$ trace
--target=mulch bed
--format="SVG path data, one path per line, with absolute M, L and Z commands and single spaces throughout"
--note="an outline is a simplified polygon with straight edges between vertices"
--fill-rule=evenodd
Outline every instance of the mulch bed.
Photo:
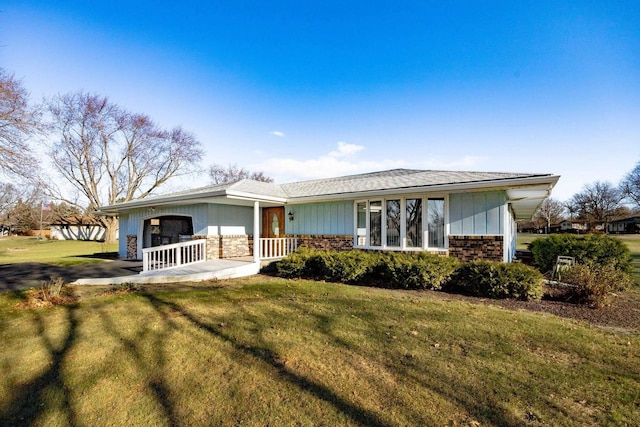
M 498 300 L 449 294 L 446 296 L 469 301 L 473 303 L 481 303 L 495 305 L 514 310 L 527 310 L 547 313 L 563 317 L 587 322 L 595 325 L 609 327 L 636 330 L 640 330 L 640 290 L 631 290 L 611 295 L 604 306 L 597 308 L 592 308 L 588 306 L 560 300 L 558 292 L 554 289 L 547 286 L 545 290 L 545 295 L 541 301 L 521 301 L 509 299 Z

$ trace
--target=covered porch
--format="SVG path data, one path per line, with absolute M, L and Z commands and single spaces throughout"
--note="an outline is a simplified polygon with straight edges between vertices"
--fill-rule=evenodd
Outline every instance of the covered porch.
M 137 236 L 126 236 L 136 241 L 127 243 L 128 249 L 136 248 L 136 258 L 143 260 L 143 273 L 180 268 L 218 259 L 251 259 L 253 263 L 281 258 L 296 250 L 298 246 L 298 239 L 291 237 L 284 237 L 285 229 L 285 209 L 282 203 L 225 196 L 207 200 L 206 209 L 206 228 L 198 223 L 197 212 L 205 209 L 191 209 L 197 215 L 188 215 L 177 213 L 175 207 L 171 212 L 161 206 L 151 208 L 145 215 L 139 215 L 139 226 Z M 131 258 L 129 249 L 126 254 Z

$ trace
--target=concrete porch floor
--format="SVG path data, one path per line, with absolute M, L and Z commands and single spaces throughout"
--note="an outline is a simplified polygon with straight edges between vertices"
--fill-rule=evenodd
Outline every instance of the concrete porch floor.
M 72 283 L 78 285 L 111 285 L 127 283 L 143 284 L 162 283 L 191 282 L 218 279 L 228 279 L 248 276 L 256 274 L 260 271 L 261 263 L 255 263 L 251 257 L 246 258 L 224 259 L 212 260 L 175 268 L 153 271 L 143 272 L 133 275 L 115 277 L 93 278 L 81 278 Z

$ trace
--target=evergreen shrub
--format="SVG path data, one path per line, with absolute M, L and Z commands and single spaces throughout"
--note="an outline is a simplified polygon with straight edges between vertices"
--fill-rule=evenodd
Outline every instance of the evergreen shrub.
M 536 239 L 530 245 L 534 260 L 534 266 L 544 273 L 552 271 L 558 256 L 573 256 L 578 264 L 592 264 L 611 265 L 615 268 L 624 272 L 630 272 L 631 266 L 630 250 L 621 240 L 606 235 L 590 234 L 583 236 L 579 236 L 567 234 L 554 234 L 547 237 Z
M 460 267 L 451 283 L 451 289 L 470 295 L 494 298 L 511 298 L 521 300 L 539 300 L 543 294 L 543 276 L 539 271 L 532 267 L 519 263 L 512 263 L 508 264 L 497 262 L 480 260 L 466 263 Z

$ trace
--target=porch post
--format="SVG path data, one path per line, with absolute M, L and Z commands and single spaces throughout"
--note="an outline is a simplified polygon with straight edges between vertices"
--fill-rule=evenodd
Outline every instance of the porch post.
M 254 210 L 253 233 L 253 262 L 259 262 L 260 260 L 260 215 L 259 202 L 255 200 L 254 205 Z

